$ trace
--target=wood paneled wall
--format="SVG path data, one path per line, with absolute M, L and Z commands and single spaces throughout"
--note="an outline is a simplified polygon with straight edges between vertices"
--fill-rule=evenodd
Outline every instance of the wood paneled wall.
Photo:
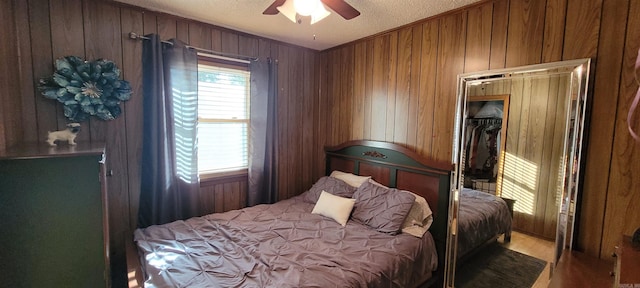
M 613 146 L 608 146 L 611 152 L 609 176 L 604 210 L 605 216 L 603 223 L 602 244 L 602 255 L 611 254 L 613 245 L 619 243 L 621 232 L 629 236 L 640 226 L 640 144 L 632 139 L 627 129 L 627 114 L 635 93 L 638 89 L 638 83 L 633 73 L 635 60 L 637 56 L 640 44 L 640 1 L 632 0 L 628 1 L 612 1 L 617 4 L 604 2 L 603 21 L 614 26 L 601 33 L 605 39 L 600 40 L 601 45 L 612 48 L 609 55 L 609 49 L 597 52 L 599 59 L 614 59 L 610 70 L 601 69 L 603 73 L 613 72 L 610 77 L 620 76 L 615 83 L 611 78 L 596 74 L 596 77 L 602 77 L 601 82 L 605 87 L 598 87 L 598 78 L 596 78 L 596 93 L 600 90 L 605 98 L 598 102 L 594 103 L 594 111 L 598 110 L 599 105 L 603 105 L 603 111 L 596 111 L 601 115 L 608 112 L 616 113 L 607 116 L 616 115 L 614 123 L 604 123 L 608 129 L 605 134 L 601 134 L 592 127 L 590 139 L 597 143 L 605 142 L 599 138 L 611 135 L 613 139 L 604 138 L 606 144 L 613 142 Z M 593 166 L 593 174 L 587 174 L 586 182 L 599 182 L 595 179 L 590 179 L 589 176 L 602 177 L 594 172 L 605 171 L 601 163 L 595 162 Z M 593 153 L 605 153 L 609 150 L 596 150 L 601 147 L 593 147 L 589 146 L 589 156 Z M 640 127 L 640 118 L 637 112 L 632 121 L 634 127 Z M 627 16 L 626 30 L 621 22 Z M 581 231 L 589 230 L 580 225 Z M 616 43 L 625 43 L 621 48 Z M 628 2 L 628 10 L 623 9 Z M 611 40 L 615 43 L 606 43 Z M 585 226 L 592 223 L 588 221 Z M 617 102 L 617 107 L 612 104 Z M 594 119 L 592 123 L 598 122 Z
M 2 65 L 0 65 L 0 104 L 0 138 L 0 149 L 15 144 L 23 132 L 20 116 L 22 113 L 20 91 L 20 68 L 18 64 L 19 55 L 18 48 L 15 44 L 17 42 L 16 25 L 11 1 L 0 1 L 0 59 L 2 59 Z
M 224 52 L 259 57 L 271 57 L 279 61 L 278 134 L 279 147 L 278 159 L 280 198 L 284 199 L 298 194 L 310 187 L 313 181 L 322 174 L 323 158 L 316 157 L 315 151 L 321 149 L 314 128 L 318 126 L 317 108 L 318 104 L 316 66 L 320 59 L 315 51 L 190 20 L 152 12 L 108 1 L 80 0 L 16 0 L 0 2 L 0 30 L 2 37 L 0 76 L 1 117 L 0 128 L 0 148 L 24 141 L 37 141 L 43 143 L 47 132 L 62 129 L 67 121 L 59 104 L 40 95 L 37 89 L 37 81 L 52 74 L 54 59 L 74 54 L 89 60 L 104 58 L 114 61 L 121 70 L 122 78 L 130 82 L 133 89 L 133 98 L 123 104 L 123 114 L 115 120 L 107 122 L 93 118 L 83 125 L 77 141 L 107 142 L 107 169 L 113 173 L 108 182 L 112 261 L 120 265 L 124 260 L 124 243 L 136 226 L 139 197 L 142 119 L 142 42 L 127 37 L 131 31 L 141 34 L 158 33 L 163 40 L 177 38 L 193 46 Z M 246 177 L 231 177 L 224 180 L 201 183 L 201 214 L 224 211 L 245 207 L 247 183 Z
M 465 72 L 583 58 L 594 58 L 591 89 L 591 114 L 582 199 L 582 215 L 579 226 L 578 248 L 606 259 L 623 234 L 631 234 L 640 224 L 640 144 L 634 143 L 626 130 L 626 116 L 637 84 L 633 79 L 633 66 L 640 42 L 640 1 L 615 0 L 497 0 L 485 2 L 321 52 L 320 75 L 320 101 L 329 105 L 320 106 L 319 126 L 320 140 L 333 145 L 350 139 L 369 139 L 390 141 L 405 145 L 423 155 L 441 160 L 450 160 L 456 93 L 456 75 Z

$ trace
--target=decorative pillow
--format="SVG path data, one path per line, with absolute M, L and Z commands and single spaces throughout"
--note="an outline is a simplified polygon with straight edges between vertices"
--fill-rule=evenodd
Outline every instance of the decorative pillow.
M 318 201 L 320 194 L 324 191 L 332 194 L 338 196 L 344 197 L 351 198 L 356 189 L 343 181 L 339 179 L 327 176 L 323 176 L 307 191 L 301 195 L 303 201 L 310 203 L 315 203 Z
M 433 214 L 425 198 L 408 191 L 405 192 L 410 193 L 415 196 L 415 200 L 406 218 L 403 223 L 401 228 L 402 232 L 421 238 L 425 232 L 429 229 L 433 221 Z
M 433 214 L 428 203 L 425 198 L 409 191 L 404 191 L 411 194 L 416 198 L 405 220 L 402 225 L 401 229 L 402 233 L 406 233 L 412 235 L 421 239 L 424 234 L 430 227 L 433 221 Z M 372 179 L 369 179 L 369 182 L 380 187 L 388 189 L 390 188 Z
M 347 198 L 336 196 L 325 191 L 321 191 L 319 198 L 311 213 L 314 214 L 319 214 L 331 218 L 344 227 L 348 220 L 356 200 L 351 198 Z
M 369 182 L 380 187 L 382 187 L 388 189 L 389 189 L 389 187 L 382 184 L 372 179 L 369 179 Z
M 353 219 L 361 223 L 369 226 L 381 232 L 394 234 L 398 233 L 410 209 L 415 201 L 415 197 L 410 193 L 393 188 L 387 189 L 371 183 L 367 181 L 360 186 L 356 191 L 353 196 L 356 200 L 356 202 L 353 214 Z
M 356 188 L 360 187 L 362 183 L 363 183 L 371 179 L 371 176 L 359 176 L 351 173 L 341 172 L 343 171 L 334 170 L 330 175 L 330 177 L 332 177 L 343 180 L 343 181 L 352 186 Z

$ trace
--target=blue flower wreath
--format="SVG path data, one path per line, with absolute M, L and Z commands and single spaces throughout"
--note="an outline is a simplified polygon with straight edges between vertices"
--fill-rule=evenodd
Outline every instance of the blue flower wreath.
M 39 88 L 45 98 L 56 100 L 64 105 L 64 115 L 73 122 L 81 122 L 87 120 L 91 114 L 103 120 L 113 120 L 121 114 L 120 102 L 129 100 L 131 96 L 131 88 L 129 82 L 119 79 L 120 71 L 112 61 L 101 59 L 89 62 L 75 56 L 67 56 L 56 60 L 55 65 L 56 71 L 51 77 L 40 79 Z

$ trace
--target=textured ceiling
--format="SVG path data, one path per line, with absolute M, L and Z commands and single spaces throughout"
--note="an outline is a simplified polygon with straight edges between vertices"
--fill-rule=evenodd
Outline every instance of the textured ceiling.
M 302 24 L 293 23 L 281 14 L 275 15 L 263 15 L 262 13 L 274 0 L 115 0 L 125 3 L 204 22 L 264 37 L 318 50 L 322 50 L 378 33 L 479 1 L 480 0 L 345 0 L 352 6 L 361 12 L 361 15 L 351 20 L 344 19 L 331 10 L 331 15 L 314 25 L 309 25 L 309 19 L 304 19 Z

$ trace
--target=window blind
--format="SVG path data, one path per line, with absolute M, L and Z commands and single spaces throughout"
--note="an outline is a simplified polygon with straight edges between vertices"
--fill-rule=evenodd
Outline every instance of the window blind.
M 200 63 L 198 66 L 198 169 L 200 174 L 221 172 L 248 168 L 248 145 L 250 112 L 249 108 L 250 72 L 243 70 L 217 66 L 212 63 Z

